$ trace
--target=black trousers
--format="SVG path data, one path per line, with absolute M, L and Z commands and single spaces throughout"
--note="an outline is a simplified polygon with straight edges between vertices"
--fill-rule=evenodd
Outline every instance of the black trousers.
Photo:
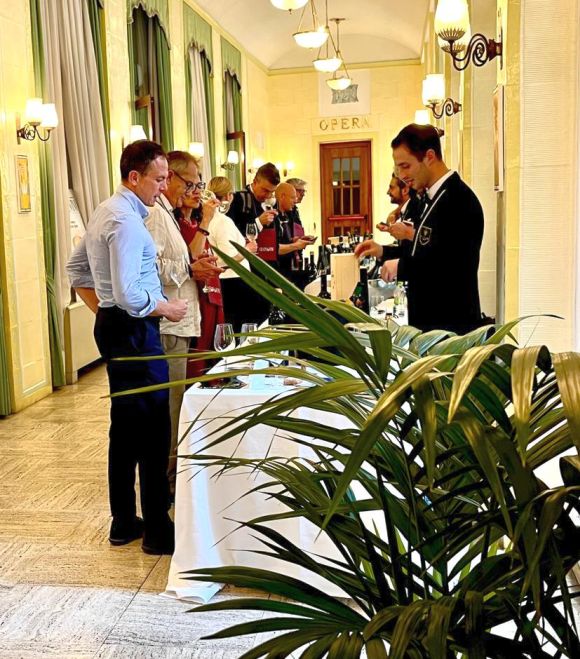
M 167 525 L 169 501 L 167 469 L 170 446 L 170 422 L 168 389 L 144 394 L 135 394 L 111 399 L 108 472 L 110 508 L 114 518 L 129 521 L 136 516 L 135 478 L 137 465 L 139 470 L 141 505 L 146 533 L 154 535 L 163 531 Z M 111 393 L 168 382 L 168 366 L 165 360 L 122 362 L 110 361 L 116 357 L 162 355 L 158 318 L 134 318 L 119 308 L 99 308 L 96 319 L 94 334 L 99 351 L 106 362 Z

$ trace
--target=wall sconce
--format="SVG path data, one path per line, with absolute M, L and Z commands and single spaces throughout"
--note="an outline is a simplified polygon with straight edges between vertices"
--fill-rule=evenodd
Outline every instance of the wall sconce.
M 462 105 L 450 98 L 445 98 L 445 80 L 443 74 L 428 74 L 423 82 L 422 89 L 422 97 L 423 103 L 426 107 L 430 108 L 435 118 L 439 119 L 446 115 L 450 117 L 462 110 Z
M 431 125 L 431 120 L 430 115 L 428 110 L 421 109 L 415 112 L 414 121 L 415 124 L 424 125 Z
M 56 110 L 55 105 L 51 103 L 43 103 L 41 98 L 32 98 L 27 100 L 25 108 L 24 119 L 26 123 L 21 128 L 19 115 L 16 116 L 16 126 L 17 142 L 19 145 L 22 139 L 31 141 L 38 137 L 41 141 L 46 142 L 50 137 L 51 131 L 58 126 L 58 116 Z M 43 137 L 39 131 L 39 128 L 46 131 Z
M 137 141 L 142 140 L 147 140 L 148 138 L 142 125 L 131 125 L 129 132 L 129 135 L 127 145 Z
M 201 142 L 191 142 L 189 145 L 189 153 L 197 159 L 203 158 L 205 154 L 204 144 Z
M 256 173 L 257 171 L 265 162 L 262 158 L 254 158 L 252 162 L 252 166 L 248 169 L 248 173 L 252 175 Z
M 225 162 L 221 164 L 221 167 L 227 170 L 233 170 L 239 163 L 239 155 L 237 151 L 229 150 L 227 156 L 227 158 Z
M 500 27 L 499 41 L 488 39 L 480 33 L 474 34 L 467 44 L 461 43 L 461 39 L 469 32 L 470 28 L 467 0 L 439 0 L 435 15 L 435 31 L 438 37 L 449 45 L 449 52 L 452 58 L 454 68 L 459 71 L 465 70 L 472 60 L 474 65 L 479 67 L 496 57 L 500 57 L 500 69 L 503 64 L 502 53 L 503 55 L 502 32 Z

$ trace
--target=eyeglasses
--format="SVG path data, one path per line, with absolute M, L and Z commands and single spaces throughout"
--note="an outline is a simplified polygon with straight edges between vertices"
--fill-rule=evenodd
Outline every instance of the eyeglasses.
M 204 190 L 206 186 L 206 183 L 202 181 L 196 183 L 187 180 L 183 177 L 176 171 L 172 170 L 179 179 L 186 184 L 186 192 L 190 192 L 195 189 L 200 190 Z

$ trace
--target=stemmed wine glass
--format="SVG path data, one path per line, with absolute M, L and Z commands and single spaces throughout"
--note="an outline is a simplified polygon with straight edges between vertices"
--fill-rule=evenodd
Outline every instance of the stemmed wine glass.
M 228 323 L 216 324 L 216 327 L 214 337 L 214 349 L 220 352 L 224 352 L 235 349 L 236 343 L 232 325 Z M 224 363 L 227 367 L 227 360 L 224 356 Z
M 202 203 L 206 203 L 210 201 L 219 201 L 219 211 L 224 214 L 229 210 L 230 204 L 229 200 L 218 200 L 215 194 L 207 188 L 201 191 L 200 198 Z
M 251 336 L 252 333 L 256 332 L 258 328 L 256 323 L 243 323 L 241 327 L 241 334 L 244 335 L 243 342 L 248 345 L 254 345 L 258 343 L 259 337 L 255 336 Z
M 246 239 L 250 242 L 255 241 L 257 237 L 258 229 L 255 222 L 249 222 L 246 226 L 245 235 Z
M 272 211 L 276 209 L 274 208 L 276 201 L 275 197 L 270 197 L 263 202 L 261 203 L 262 209 L 266 212 Z

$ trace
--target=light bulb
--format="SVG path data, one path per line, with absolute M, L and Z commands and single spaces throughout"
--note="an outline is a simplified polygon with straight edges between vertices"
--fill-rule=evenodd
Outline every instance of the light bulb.
M 26 102 L 24 117 L 24 121 L 34 126 L 40 124 L 42 120 L 43 116 L 43 111 L 42 109 L 43 103 L 41 98 L 29 98 Z
M 47 103 L 42 105 L 42 119 L 40 127 L 50 131 L 58 126 L 58 117 L 56 109 L 55 104 L 51 103 Z
M 428 74 L 423 82 L 422 89 L 422 96 L 423 104 L 427 106 L 440 103 L 445 99 L 445 80 L 443 74 Z

